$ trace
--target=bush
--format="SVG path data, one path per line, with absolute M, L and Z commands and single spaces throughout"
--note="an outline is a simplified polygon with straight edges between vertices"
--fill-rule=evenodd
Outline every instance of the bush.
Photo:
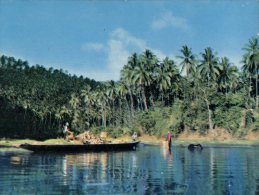
M 218 107 L 215 111 L 214 124 L 218 127 L 222 127 L 229 130 L 230 132 L 234 133 L 239 129 L 242 115 L 242 108 L 235 106 L 228 109 L 222 108 L 223 107 Z
M 172 131 L 173 134 L 178 134 L 182 129 L 181 117 L 180 104 L 175 104 L 171 107 L 155 107 L 151 110 L 149 110 L 149 112 L 138 113 L 136 116 L 135 124 L 134 125 L 134 129 L 141 129 L 143 133 L 150 135 L 162 136 L 166 135 L 168 130 Z

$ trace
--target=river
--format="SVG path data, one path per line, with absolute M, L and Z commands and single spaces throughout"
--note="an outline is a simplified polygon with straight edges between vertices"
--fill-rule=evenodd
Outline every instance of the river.
M 141 194 L 154 195 L 171 194 L 210 195 L 231 194 L 235 195 L 242 194 L 259 194 L 259 146 L 246 147 L 230 146 L 214 146 L 206 147 L 201 151 L 197 150 L 189 151 L 186 147 L 174 146 L 170 152 L 166 146 L 156 146 L 140 145 L 136 151 L 87 153 L 69 154 L 57 154 L 53 153 L 43 154 L 32 153 L 25 150 L 17 150 L 0 148 L 0 195 L 15 194 L 99 194 L 131 194 Z

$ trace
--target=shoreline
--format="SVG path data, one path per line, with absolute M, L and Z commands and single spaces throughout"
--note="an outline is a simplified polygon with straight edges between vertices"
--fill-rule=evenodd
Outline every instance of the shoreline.
M 205 139 L 205 137 L 201 139 L 195 139 L 188 138 L 186 139 L 172 138 L 172 146 L 187 146 L 190 144 L 201 144 L 206 147 L 207 146 L 220 146 L 218 145 L 227 146 L 235 145 L 238 146 L 259 146 L 259 140 L 236 139 L 225 139 L 221 140 L 219 139 L 215 139 L 213 140 L 209 138 Z M 29 144 L 77 144 L 73 142 L 74 141 L 69 142 L 63 139 L 49 139 L 44 141 L 40 141 L 28 139 L 0 139 L 0 148 L 5 148 L 16 147 L 22 144 L 28 143 Z M 141 143 L 149 145 L 160 145 L 167 144 L 167 143 L 164 138 L 154 136 L 144 135 L 143 136 L 139 136 L 138 139 Z M 114 143 L 131 142 L 132 140 L 130 136 L 122 136 L 124 137 L 114 138 L 109 138 L 105 139 L 106 141 Z

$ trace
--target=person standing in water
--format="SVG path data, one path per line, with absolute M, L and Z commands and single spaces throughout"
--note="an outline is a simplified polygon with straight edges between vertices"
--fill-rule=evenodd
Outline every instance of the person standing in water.
M 168 142 L 168 146 L 170 150 L 171 148 L 172 134 L 171 135 L 170 131 L 168 131 L 166 141 Z

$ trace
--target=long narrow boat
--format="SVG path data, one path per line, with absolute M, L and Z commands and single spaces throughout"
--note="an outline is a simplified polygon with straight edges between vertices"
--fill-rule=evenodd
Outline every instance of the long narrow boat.
M 76 144 L 67 144 L 57 145 L 59 144 L 53 145 L 46 145 L 26 144 L 22 144 L 18 147 L 25 149 L 36 152 L 80 152 L 97 151 L 95 152 L 102 151 L 120 151 L 131 150 L 135 150 L 137 146 L 139 143 L 139 141 L 134 141 L 136 142 L 122 143 L 117 143 L 97 144 L 86 144 L 82 145 Z

